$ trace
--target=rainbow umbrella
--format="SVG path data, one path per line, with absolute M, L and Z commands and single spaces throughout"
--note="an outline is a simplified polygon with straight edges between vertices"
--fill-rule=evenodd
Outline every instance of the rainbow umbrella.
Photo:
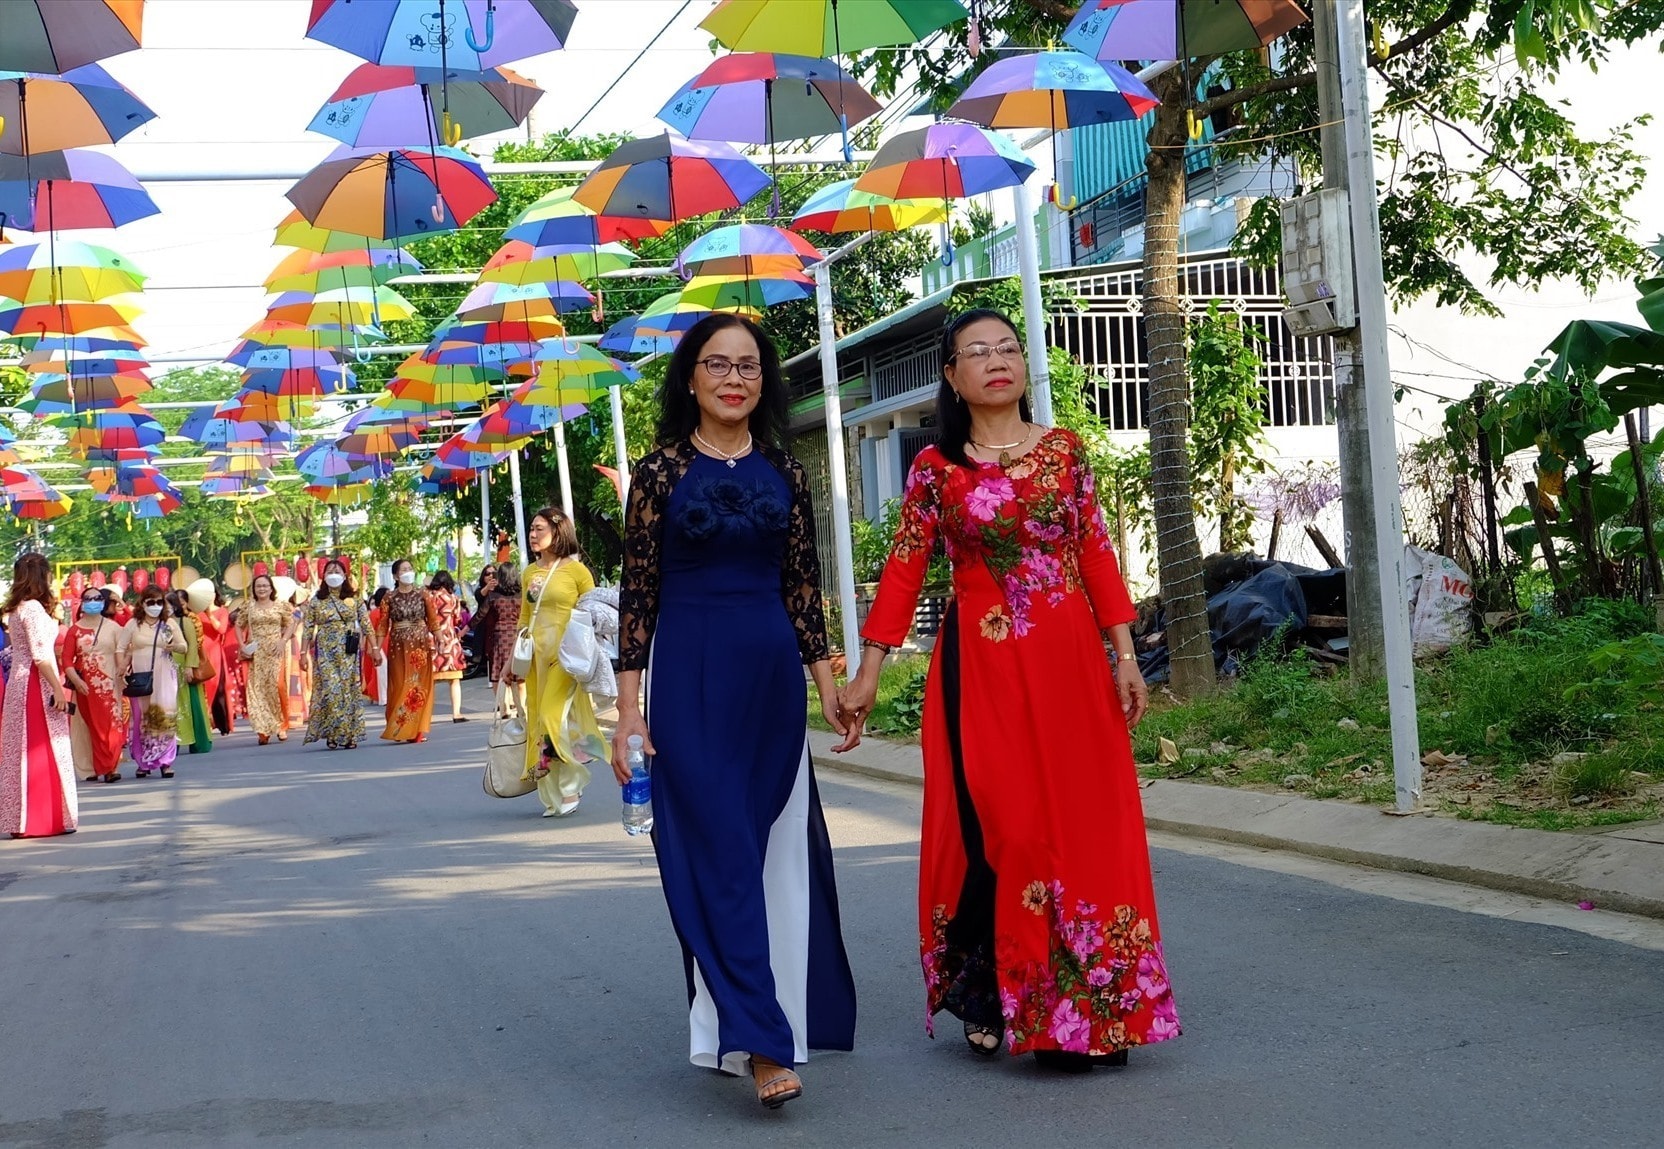
M 277 455 L 257 450 L 228 450 L 211 456 L 208 473 L 217 476 L 231 476 L 259 482 L 270 481 L 273 469 Z
M 226 358 L 226 362 L 252 370 L 331 369 L 340 366 L 340 358 L 330 349 L 299 346 L 266 345 L 244 340 Z
M 812 194 L 792 219 L 792 227 L 831 233 L 904 230 L 915 226 L 947 222 L 948 210 L 940 200 L 897 200 L 856 189 L 854 178 L 829 184 Z
M 652 330 L 644 326 L 645 321 L 640 315 L 627 317 L 614 323 L 596 344 L 600 349 L 629 354 L 667 354 L 673 351 L 680 338 L 680 333 L 667 333 Z
M 107 452 L 128 450 L 149 452 L 165 439 L 165 430 L 148 411 L 135 403 L 123 407 L 55 416 L 51 421 L 57 425 L 71 428 L 68 446 L 71 452 L 81 457 L 92 457 L 91 452 Z
M 489 374 L 481 377 L 503 377 L 529 362 L 540 346 L 540 341 L 524 340 L 488 343 L 475 343 L 441 336 L 433 339 L 420 354 L 420 362 L 430 368 L 453 366 L 469 367 Z
M 285 421 L 265 421 L 248 418 L 242 404 L 227 401 L 210 408 L 197 408 L 190 413 L 181 426 L 179 434 L 208 448 L 266 451 L 291 446 L 295 437 L 293 427 Z
M 340 485 L 321 484 L 304 486 L 304 492 L 327 505 L 354 505 L 368 500 L 371 496 L 374 483 L 369 482 L 362 482 Z
M 270 475 L 264 479 L 242 476 L 209 473 L 205 476 L 199 488 L 207 498 L 227 498 L 239 501 L 251 501 L 269 496 L 273 493 L 265 484 Z
M 373 288 L 398 277 L 421 272 L 423 265 L 401 248 L 358 248 L 326 253 L 296 250 L 280 261 L 263 283 L 270 292 L 306 291 L 313 292 L 353 288 Z
M 348 0 L 314 0 L 305 36 L 332 45 L 372 62 L 392 66 L 460 68 L 476 71 L 563 48 L 578 9 L 570 0 L 384 0 L 370 4 Z
M 350 453 L 336 443 L 320 442 L 300 452 L 295 459 L 296 470 L 302 475 L 319 483 L 357 483 L 383 479 L 391 475 L 393 468 L 391 463 L 383 459 Z
M 516 317 L 520 315 L 562 313 L 588 309 L 594 306 L 595 296 L 576 281 L 558 280 L 550 282 L 533 282 L 524 284 L 480 283 L 473 288 L 457 307 L 455 314 L 463 320 L 486 320 Z M 519 312 L 515 308 L 529 308 Z
M 627 268 L 637 260 L 635 253 L 617 243 L 592 245 L 582 244 L 553 244 L 536 247 L 522 241 L 510 240 L 504 243 L 485 265 L 479 276 L 479 282 L 521 285 L 543 281 L 594 279 L 606 272 Z
M 949 116 L 994 128 L 1051 128 L 1054 132 L 1088 125 L 1138 119 L 1160 103 L 1150 88 L 1117 63 L 1096 61 L 1090 55 L 1073 51 L 1046 51 L 999 59 L 973 79 L 958 101 L 947 111 Z
M 544 93 L 535 83 L 503 67 L 469 72 L 453 66 L 448 70 L 430 66 L 391 66 L 369 63 L 357 67 L 324 103 L 307 128 L 355 147 L 402 147 L 423 139 L 444 143 L 509 130 L 523 123 Z
M 767 278 L 694 277 L 681 292 L 683 302 L 718 311 L 737 311 L 756 312 L 781 303 L 807 298 L 814 293 L 813 279 L 799 272 L 782 272 Z
M 1102 61 L 1188 59 L 1250 49 L 1259 49 L 1310 18 L 1295 0 L 1085 0 L 1063 34 L 1064 42 Z
M 66 230 L 116 228 L 161 211 L 136 178 L 114 159 L 99 152 L 76 149 L 26 156 L 0 155 L 0 208 L 9 226 L 42 233 Z
M 478 449 L 477 445 L 469 442 L 460 432 L 445 440 L 435 451 L 434 460 L 441 465 L 450 468 L 478 471 L 496 466 L 507 458 L 508 452 Z
M 71 4 L 56 0 L 9 0 L 0 6 L 0 68 L 53 73 L 63 73 L 104 58 L 139 48 L 142 33 L 143 0 L 77 0 Z
M 450 147 L 379 149 L 342 148 L 331 154 L 285 193 L 307 221 L 326 229 L 346 231 L 368 237 L 412 237 L 456 230 L 497 199 L 496 193 L 477 161 L 465 152 Z
M 773 278 L 777 272 L 800 272 L 825 257 L 808 241 L 786 229 L 760 224 L 741 223 L 717 227 L 696 239 L 679 253 L 675 264 L 686 278 L 705 276 L 736 276 L 742 278 Z
M 375 238 L 316 226 L 303 217 L 298 209 L 289 212 L 279 224 L 274 235 L 274 245 L 292 247 L 316 253 L 341 253 L 372 250 L 397 249 L 400 243 L 394 238 Z
M 95 302 L 111 297 L 140 291 L 147 277 L 124 256 L 108 248 L 75 240 L 66 240 L 18 245 L 0 252 L 0 296 L 24 303 L 68 301 Z
M 117 375 L 76 375 L 48 374 L 37 376 L 32 385 L 30 397 L 19 403 L 23 408 L 40 417 L 68 411 L 105 407 L 119 407 L 153 388 L 145 376 Z
M 315 398 L 356 389 L 356 375 L 339 363 L 327 368 L 302 367 L 287 369 L 249 369 L 242 374 L 242 390 L 287 398 Z
M 504 240 L 524 242 L 534 246 L 559 245 L 597 246 L 611 242 L 639 240 L 663 235 L 673 225 L 668 221 L 601 215 L 573 199 L 574 188 L 567 187 L 548 193 L 524 209 L 504 234 Z
M 142 313 L 142 308 L 133 303 L 119 302 L 120 296 L 99 302 L 70 302 L 27 304 L 0 309 L 0 331 L 22 336 L 33 335 L 41 336 L 68 335 L 99 329 L 124 325 Z
M 420 414 L 397 412 L 371 407 L 356 412 L 347 420 L 342 433 L 333 442 L 345 453 L 364 457 L 396 455 L 416 444 L 430 421 Z
M 181 502 L 179 493 L 156 465 L 145 463 L 119 465 L 113 468 L 93 468 L 87 472 L 88 481 L 94 488 L 96 501 L 122 504 L 155 501 L 151 506 L 160 507 L 163 511 L 177 509 Z
M 96 63 L 90 63 L 61 74 L 26 71 L 0 71 L 0 152 L 13 155 L 30 155 L 90 145 L 113 144 L 156 116 L 152 110 Z
M 67 337 L 55 336 L 35 340 L 35 346 L 21 357 L 20 364 L 29 373 L 93 375 L 102 374 L 140 374 L 151 367 L 144 352 L 137 347 L 117 345 L 95 352 L 78 352 L 67 347 Z
M 674 222 L 710 213 L 738 208 L 770 185 L 768 175 L 732 147 L 713 141 L 691 141 L 667 131 L 647 138 L 628 141 L 613 151 L 575 190 L 572 199 L 601 215 Z
M 1024 182 L 1036 168 L 1005 136 L 976 125 L 961 123 L 938 123 L 896 135 L 880 148 L 856 183 L 854 188 L 897 199 L 950 199 L 970 197 Z
M 416 493 L 435 495 L 463 489 L 472 484 L 477 476 L 477 471 L 466 467 L 449 466 L 435 459 L 425 463 L 415 484 Z
M 309 327 L 319 325 L 358 326 L 378 326 L 385 321 L 411 319 L 416 311 L 409 301 L 389 287 L 377 286 L 326 291 L 314 295 L 306 292 L 291 292 L 280 294 L 266 310 L 269 319 L 299 323 Z

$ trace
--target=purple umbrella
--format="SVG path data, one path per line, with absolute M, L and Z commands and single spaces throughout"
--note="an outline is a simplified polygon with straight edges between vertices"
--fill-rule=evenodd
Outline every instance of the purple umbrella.
M 369 3 L 346 0 L 313 0 L 306 37 L 330 44 L 379 64 L 481 70 L 563 48 L 578 9 L 570 0 L 381 0 Z
M 352 72 L 307 125 L 309 129 L 356 147 L 403 147 L 426 140 L 452 145 L 458 140 L 511 129 L 524 122 L 544 90 L 510 70 L 498 69 L 476 72 L 363 64 Z
M 0 154 L 0 228 L 10 226 L 38 232 L 58 230 L 115 228 L 161 211 L 133 175 L 111 157 L 81 148 L 24 157 Z

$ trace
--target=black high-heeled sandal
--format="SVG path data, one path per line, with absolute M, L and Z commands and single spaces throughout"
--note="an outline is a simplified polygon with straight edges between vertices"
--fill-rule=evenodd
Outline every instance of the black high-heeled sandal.
M 983 1057 L 992 1057 L 997 1054 L 1002 1043 L 1002 1034 L 998 1029 L 969 1022 L 964 1022 L 964 1033 L 967 1044 L 972 1051 Z
M 1083 1074 L 1091 1071 L 1095 1059 L 1087 1054 L 1061 1050 L 1036 1050 L 1033 1054 L 1036 1064 L 1044 1068 L 1071 1074 Z

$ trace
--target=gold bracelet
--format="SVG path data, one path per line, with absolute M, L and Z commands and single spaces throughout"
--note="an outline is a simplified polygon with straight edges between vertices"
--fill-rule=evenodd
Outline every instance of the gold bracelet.
M 885 644 L 869 639 L 863 639 L 861 644 L 863 648 L 870 648 L 879 650 L 886 656 L 893 652 L 894 648 Z

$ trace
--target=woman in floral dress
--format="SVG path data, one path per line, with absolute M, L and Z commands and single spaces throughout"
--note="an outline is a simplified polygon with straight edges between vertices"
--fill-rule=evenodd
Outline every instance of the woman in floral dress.
M 466 665 L 466 657 L 461 640 L 461 602 L 456 590 L 453 576 L 448 571 L 438 571 L 430 581 L 429 591 L 438 624 L 432 660 L 435 689 L 440 682 L 448 683 L 453 723 L 467 721 L 462 714 L 461 681 Z
M 78 822 L 78 802 L 67 712 L 71 697 L 58 675 L 56 652 L 57 626 L 51 612 L 55 606 L 47 562 L 43 555 L 30 553 L 17 560 L 4 612 L 12 664 L 6 683 L 3 718 L 0 722 L 0 828 L 17 838 L 53 836 L 75 832 Z
M 393 568 L 396 587 L 385 597 L 384 604 L 388 674 L 385 730 L 380 737 L 385 740 L 416 743 L 426 741 L 431 725 L 433 701 L 433 678 L 432 655 L 439 623 L 433 602 L 427 592 L 416 585 L 416 572 L 410 559 L 400 559 Z
M 521 589 L 519 571 L 512 563 L 501 563 L 489 591 L 473 624 L 482 637 L 489 679 L 493 686 L 507 686 L 509 698 L 523 715 L 525 708 L 525 684 L 512 673 L 512 651 L 520 625 L 521 609 Z
M 854 745 L 871 709 L 884 656 L 906 638 L 932 550 L 942 543 L 953 568 L 954 597 L 933 653 L 922 734 L 925 771 L 919 918 L 929 1017 L 944 1008 L 962 1020 L 970 1048 L 988 1056 L 1003 1047 L 1068 1072 L 1125 1061 L 1127 1049 L 1176 1037 L 1180 1031 L 1163 959 L 1142 810 L 1128 732 L 1144 713 L 1148 695 L 1133 654 L 1129 627 L 1135 613 L 1115 560 L 1082 446 L 1072 432 L 1030 424 L 1022 343 L 1008 317 L 981 309 L 960 315 L 944 330 L 936 444 L 919 453 L 908 478 L 897 536 L 865 627 L 862 665 L 841 699 L 855 727 L 840 749 Z
M 76 622 L 65 630 L 59 658 L 66 682 L 75 693 L 76 712 L 69 718 L 74 759 L 86 780 L 110 783 L 122 780 L 119 769 L 125 742 L 125 706 L 117 671 L 121 655 L 122 628 L 104 616 L 110 602 L 106 590 L 87 586 L 81 596 L 81 613 Z
M 381 657 L 365 603 L 357 597 L 344 564 L 332 558 L 323 568 L 323 586 L 305 607 L 301 655 L 304 666 L 311 660 L 312 688 L 310 716 L 304 742 L 324 740 L 329 750 L 355 748 L 366 727 L 361 706 L 362 679 L 358 652 L 348 647 L 370 647 L 377 662 Z
M 188 647 L 181 621 L 171 618 L 164 590 L 152 584 L 140 595 L 137 612 L 124 629 L 125 674 L 151 673 L 151 693 L 129 698 L 130 712 L 128 751 L 135 764 L 135 778 L 144 778 L 157 771 L 165 778 L 171 778 L 178 747 L 177 712 L 181 682 L 174 656 L 186 652 Z
M 242 603 L 237 622 L 242 654 L 247 660 L 246 701 L 250 721 L 261 745 L 267 745 L 274 734 L 280 742 L 287 739 L 284 670 L 293 624 L 292 608 L 276 601 L 275 586 L 269 574 L 255 576 L 250 588 L 251 599 Z

